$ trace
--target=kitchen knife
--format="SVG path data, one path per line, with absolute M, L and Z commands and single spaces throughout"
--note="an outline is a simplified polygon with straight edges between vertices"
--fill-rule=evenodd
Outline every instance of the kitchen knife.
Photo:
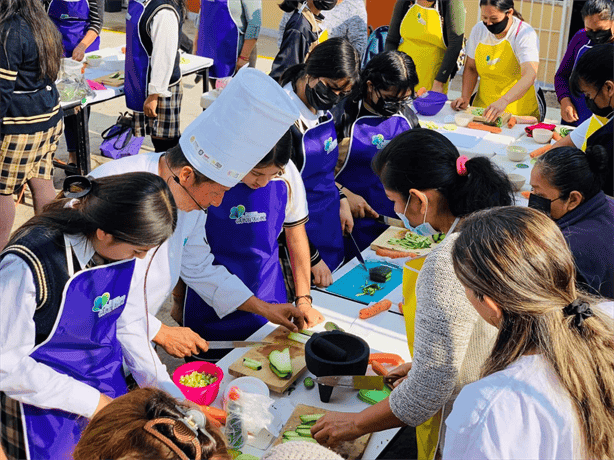
M 384 384 L 392 383 L 393 380 L 389 377 L 385 376 L 332 376 L 316 377 L 313 379 L 315 383 L 334 387 L 336 386 L 356 389 L 381 390 L 384 388 Z
M 270 345 L 274 344 L 273 342 L 257 341 L 208 341 L 209 349 L 229 349 L 233 348 L 254 347 Z
M 382 215 L 378 215 L 380 216 L 374 220 L 385 225 L 398 227 L 403 228 L 405 228 L 402 221 L 399 219 L 393 218 L 386 216 Z
M 363 256 L 362 255 L 360 250 L 351 232 L 350 231 L 349 235 L 355 247 L 358 261 L 359 261 L 362 266 L 367 272 L 368 273 L 369 271 L 367 267 Z

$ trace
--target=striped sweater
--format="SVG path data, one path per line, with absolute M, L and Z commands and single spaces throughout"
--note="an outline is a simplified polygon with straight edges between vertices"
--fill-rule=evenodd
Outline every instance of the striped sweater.
M 5 134 L 31 134 L 49 129 L 57 124 L 62 116 L 58 92 L 54 82 L 47 78 L 40 78 L 38 53 L 34 37 L 29 26 L 21 16 L 17 15 L 0 25 L 0 36 L 2 40 L 0 51 L 0 139 Z

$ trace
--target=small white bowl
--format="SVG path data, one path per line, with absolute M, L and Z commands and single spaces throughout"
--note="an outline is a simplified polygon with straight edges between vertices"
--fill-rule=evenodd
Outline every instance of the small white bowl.
M 514 145 L 509 145 L 506 149 L 508 160 L 515 162 L 520 162 L 525 158 L 527 154 L 527 150 L 525 147 Z
M 548 143 L 552 138 L 553 134 L 553 132 L 549 130 L 539 128 L 532 130 L 532 134 L 533 138 L 537 143 L 544 144 Z
M 526 181 L 525 177 L 521 175 L 512 173 L 511 173 L 507 175 L 509 179 L 512 184 L 514 191 L 515 191 L 517 192 L 521 190 Z
M 103 61 L 103 60 L 102 56 L 94 54 L 95 55 L 87 56 L 86 59 L 88 66 L 93 67 L 97 67 L 101 65 Z
M 461 127 L 465 127 L 472 121 L 473 121 L 474 116 L 470 114 L 466 113 L 458 113 L 454 115 L 454 120 L 457 125 Z
M 237 378 L 229 382 L 223 396 L 223 399 L 227 399 L 230 391 L 232 387 L 236 387 L 245 392 L 248 393 L 263 395 L 268 397 L 270 393 L 268 388 L 266 384 L 261 380 L 255 377 L 247 376 Z

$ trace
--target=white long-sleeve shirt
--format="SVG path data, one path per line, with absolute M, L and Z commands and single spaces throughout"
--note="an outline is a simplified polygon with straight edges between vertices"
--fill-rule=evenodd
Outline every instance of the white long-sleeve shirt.
M 96 389 L 35 360 L 29 356 L 35 346 L 35 324 L 33 319 L 36 307 L 36 288 L 30 267 L 18 256 L 9 253 L 0 262 L 0 348 L 2 356 L 0 360 L 0 391 L 15 400 L 42 408 L 54 408 L 91 418 L 99 402 L 100 392 Z M 186 399 L 170 378 L 165 367 L 151 347 L 143 329 L 145 314 L 143 306 L 127 303 L 117 322 L 117 338 L 121 345 L 128 365 L 137 382 L 155 386 L 168 392 L 180 400 Z M 82 269 L 95 253 L 92 247 L 83 236 L 67 236 Z M 132 331 L 126 329 L 127 319 L 131 323 Z M 140 338 L 130 337 L 135 333 Z
M 254 295 L 237 276 L 233 275 L 223 266 L 213 264 L 214 257 L 205 238 L 206 213 L 199 211 L 186 212 L 178 210 L 178 216 L 176 230 L 170 238 L 160 246 L 151 265 L 147 278 L 147 303 L 149 311 L 149 338 L 153 339 L 161 327 L 161 322 L 154 317 L 170 294 L 180 277 L 208 303 L 212 306 L 220 318 L 234 311 L 242 304 Z M 147 172 L 158 174 L 158 164 L 162 153 L 148 153 L 125 158 L 106 163 L 97 168 L 89 174 L 95 178 L 130 172 Z M 143 306 L 145 302 L 143 281 L 133 281 L 127 303 Z M 154 252 L 150 251 L 145 258 L 136 261 L 135 273 L 144 281 L 146 271 Z M 139 318 L 135 317 L 135 326 L 140 329 Z M 134 340 L 140 341 L 135 330 Z M 133 329 L 128 325 L 128 331 Z
M 150 31 L 153 47 L 151 58 L 151 71 L 150 80 L 148 86 L 148 95 L 157 94 L 163 97 L 170 97 L 169 84 L 172 74 L 179 44 L 179 20 L 177 14 L 173 9 L 167 8 L 163 8 L 156 13 L 151 20 L 150 27 Z

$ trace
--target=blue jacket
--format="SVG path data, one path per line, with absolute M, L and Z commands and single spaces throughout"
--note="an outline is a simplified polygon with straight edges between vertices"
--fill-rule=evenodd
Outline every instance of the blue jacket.
M 607 197 L 602 190 L 592 198 L 565 215 L 556 222 L 566 239 L 573 254 L 578 272 L 579 280 L 585 283 L 604 297 L 614 298 L 614 199 Z

